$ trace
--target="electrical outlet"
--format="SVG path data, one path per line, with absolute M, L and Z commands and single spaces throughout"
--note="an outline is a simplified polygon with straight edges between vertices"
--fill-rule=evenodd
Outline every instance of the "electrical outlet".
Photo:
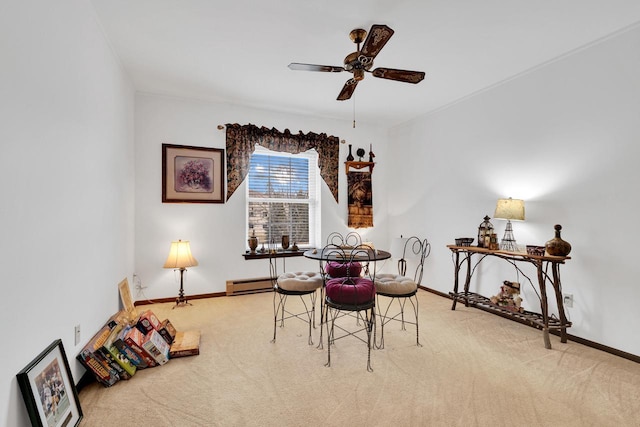
M 74 329 L 75 339 L 75 345 L 77 345 L 80 343 L 81 337 L 81 332 L 80 325 L 76 325 Z
M 573 306 L 574 299 L 573 298 L 573 294 L 563 294 L 563 300 L 564 306 L 568 308 L 572 308 Z

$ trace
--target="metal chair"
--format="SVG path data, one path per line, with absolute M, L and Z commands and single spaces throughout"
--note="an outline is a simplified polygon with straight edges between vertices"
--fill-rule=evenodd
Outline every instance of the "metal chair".
M 325 275 L 323 322 L 327 329 L 327 347 L 328 357 L 326 366 L 331 366 L 331 348 L 337 340 L 351 335 L 367 344 L 367 370 L 371 372 L 371 348 L 376 339 L 371 339 L 375 329 L 375 270 L 372 278 L 351 275 L 355 270 L 348 268 L 346 277 L 331 278 Z M 338 261 L 350 266 L 359 263 L 367 265 L 371 262 L 373 252 L 369 246 L 358 245 L 346 247 L 330 243 L 323 248 L 322 258 L 325 262 Z M 349 325 L 345 322 L 335 323 L 341 317 L 356 317 L 355 325 Z M 360 336 L 362 332 L 366 333 L 366 338 Z M 321 329 L 321 343 L 322 341 L 322 327 Z M 327 269 L 322 268 L 323 273 Z M 336 335 L 336 331 L 342 335 Z
M 334 261 L 326 264 L 325 268 L 322 270 L 330 277 L 344 277 L 348 274 L 344 269 L 347 268 L 353 269 L 349 273 L 353 276 L 360 275 L 361 272 L 364 276 L 369 276 L 369 262 L 359 261 L 354 261 L 350 264 L 343 261 Z M 369 243 L 362 242 L 361 236 L 356 232 L 350 232 L 345 235 L 337 232 L 332 232 L 327 239 L 327 245 L 335 246 L 346 249 L 362 246 L 373 250 L 373 247 L 368 247 Z M 357 271 L 354 275 L 354 268 Z
M 431 246 L 427 239 L 421 240 L 415 236 L 407 239 L 399 238 L 399 249 L 398 274 L 380 274 L 374 279 L 378 311 L 378 316 L 380 320 L 380 344 L 376 343 L 376 348 L 384 349 L 384 333 L 385 325 L 393 320 L 401 322 L 401 330 L 406 330 L 405 323 L 416 325 L 416 346 L 422 346 L 419 340 L 418 301 L 416 295 L 418 287 L 421 283 L 425 261 L 430 253 Z M 407 258 L 416 258 L 417 265 L 413 277 L 406 276 L 407 263 Z M 405 319 L 405 307 L 407 300 L 412 305 L 416 321 L 409 321 Z M 389 313 L 394 301 L 398 301 L 399 311 Z M 388 302 L 382 305 L 381 298 L 388 298 Z
M 361 274 L 362 267 L 359 261 L 348 265 L 345 260 L 338 260 L 334 261 L 324 260 L 320 262 L 320 269 L 322 273 L 323 281 L 323 285 L 321 289 L 321 300 L 320 304 L 321 314 L 321 325 L 325 322 L 324 305 L 325 300 L 324 295 L 325 287 L 327 281 L 333 278 L 346 277 L 349 275 L 355 277 Z M 331 232 L 327 238 L 326 243 L 326 247 L 333 247 L 346 249 L 356 247 L 362 244 L 361 236 L 355 232 L 350 232 L 344 235 L 338 232 Z M 320 341 L 318 345 L 318 349 L 323 349 L 323 334 L 321 329 Z
M 312 333 L 312 329 L 316 327 L 315 322 L 315 308 L 317 296 L 317 289 L 321 288 L 323 284 L 323 280 L 322 275 L 318 272 L 311 272 L 307 271 L 301 272 L 285 272 L 279 275 L 277 267 L 277 258 L 274 256 L 270 256 L 270 274 L 273 290 L 274 322 L 274 327 L 273 338 L 271 342 L 275 343 L 278 323 L 280 323 L 280 327 L 284 327 L 284 321 L 293 317 L 308 323 L 308 344 L 313 346 Z M 298 312 L 291 312 L 286 307 L 287 298 L 291 296 L 298 296 L 304 307 L 304 311 Z

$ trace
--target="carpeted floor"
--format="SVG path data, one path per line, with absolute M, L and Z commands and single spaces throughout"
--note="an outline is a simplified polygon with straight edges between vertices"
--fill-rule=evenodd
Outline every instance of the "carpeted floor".
M 132 379 L 105 388 L 94 382 L 79 393 L 84 416 L 82 426 L 300 426 L 305 425 L 360 426 L 634 426 L 640 425 L 640 368 L 638 364 L 573 342 L 561 344 L 558 337 L 552 336 L 552 350 L 545 350 L 541 331 L 471 308 L 460 307 L 452 312 L 450 300 L 419 290 L 421 347 L 415 346 L 415 329 L 411 326 L 401 332 L 399 324 L 389 324 L 385 329 L 385 350 L 372 350 L 372 373 L 366 371 L 366 345 L 352 338 L 338 340 L 332 350 L 332 365 L 326 368 L 327 352 L 308 345 L 306 324 L 292 318 L 279 330 L 277 343 L 270 343 L 273 332 L 272 293 L 194 300 L 192 306 L 172 309 L 172 304 L 157 304 L 143 307 L 152 309 L 160 319 L 169 318 L 178 330 L 201 330 L 200 355 L 174 359 L 164 366 L 138 371 Z M 319 337 L 318 328 L 313 336 L 316 345 Z

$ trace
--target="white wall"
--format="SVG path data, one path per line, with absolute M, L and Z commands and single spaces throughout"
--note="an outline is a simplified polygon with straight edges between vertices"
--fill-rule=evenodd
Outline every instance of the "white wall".
M 76 382 L 84 371 L 74 359 L 81 346 L 74 346 L 73 327 L 82 325 L 82 345 L 119 306 L 116 283 L 136 272 L 148 288 L 135 299 L 175 297 L 178 285 L 173 272 L 162 268 L 171 239 L 189 239 L 200 265 L 187 272 L 186 294 L 224 292 L 226 279 L 266 275 L 268 266 L 263 261 L 244 261 L 244 185 L 225 205 L 161 204 L 161 143 L 224 148 L 224 132 L 216 129 L 217 124 L 237 122 L 333 134 L 360 148 L 373 143 L 377 164 L 373 175 L 375 228 L 362 233 L 383 248 L 393 235 L 427 235 L 434 245 L 423 284 L 447 293 L 452 287 L 452 265 L 446 245 L 461 236 L 474 236 L 484 214 L 492 214 L 497 197 L 523 197 L 527 204 L 527 222 L 514 224 L 519 243 L 542 243 L 552 237 L 553 223 L 564 224 L 564 236 L 573 246 L 572 258 L 562 270 L 565 291 L 575 294 L 571 333 L 634 354 L 640 354 L 640 338 L 633 328 L 640 320 L 635 304 L 640 296 L 638 264 L 631 249 L 638 239 L 638 152 L 640 104 L 640 28 L 629 31 L 433 114 L 393 129 L 389 139 L 386 130 L 363 124 L 352 130 L 349 118 L 342 122 L 143 94 L 134 99 L 132 86 L 108 47 L 87 0 L 7 0 L 0 14 L 0 102 L 2 154 L 0 158 L 0 220 L 3 232 L 0 249 L 4 277 L 1 321 L 5 328 L 0 384 L 0 426 L 30 425 L 14 375 L 54 340 L 62 338 Z M 340 204 L 336 204 L 323 183 L 322 234 L 346 230 L 346 177 L 340 170 Z M 500 281 L 513 276 L 496 262 L 481 271 L 483 293 L 492 294 Z M 302 258 L 287 265 L 315 268 Z M 534 305 L 531 291 L 525 291 L 525 302 Z M 341 145 L 341 163 L 346 156 L 347 145 Z M 494 221 L 500 235 L 505 224 Z
M 242 255 L 247 248 L 246 235 L 246 181 L 225 204 L 178 204 L 161 202 L 161 160 L 163 143 L 204 147 L 225 148 L 225 131 L 216 129 L 219 124 L 234 123 L 273 127 L 281 131 L 327 133 L 347 141 L 340 145 L 339 203 L 337 203 L 322 180 L 322 216 L 321 233 L 323 241 L 331 231 L 347 232 L 346 176 L 344 166 L 348 150 L 347 144 L 367 149 L 372 143 L 377 163 L 373 173 L 374 209 L 374 228 L 358 230 L 364 237 L 383 247 L 387 245 L 387 197 L 385 174 L 389 164 L 386 147 L 386 132 L 378 128 L 359 124 L 354 130 L 348 116 L 344 122 L 309 118 L 301 115 L 276 113 L 224 104 L 181 99 L 149 94 L 137 94 L 136 101 L 136 272 L 145 287 L 141 293 L 133 289 L 133 295 L 136 300 L 176 297 L 179 289 L 179 274 L 162 268 L 172 240 L 190 240 L 193 254 L 199 262 L 198 266 L 187 270 L 185 278 L 185 294 L 192 295 L 225 292 L 227 280 L 269 276 L 268 262 L 264 260 L 245 261 Z M 302 258 L 289 258 L 287 268 L 316 269 L 318 263 Z
M 552 237 L 554 223 L 563 225 L 563 238 L 572 244 L 571 260 L 561 269 L 564 292 L 574 294 L 575 306 L 567 311 L 573 323 L 571 334 L 638 355 L 640 351 L 640 336 L 634 328 L 640 321 L 637 303 L 640 298 L 640 268 L 632 249 L 640 237 L 637 213 L 640 207 L 638 158 L 640 153 L 640 79 L 640 27 L 630 30 L 439 111 L 392 130 L 390 138 L 397 150 L 389 150 L 389 157 L 405 165 L 397 174 L 389 175 L 389 187 L 409 186 L 413 191 L 389 192 L 389 219 L 391 235 L 406 234 L 412 229 L 425 231 L 434 245 L 426 276 L 426 286 L 448 293 L 453 287 L 453 271 L 450 251 L 445 247 L 457 237 L 475 237 L 484 214 L 493 215 L 496 199 L 504 197 L 523 198 L 526 204 L 526 221 L 513 224 L 518 244 L 543 244 Z M 490 263 L 476 273 L 480 292 L 488 296 L 496 294 L 503 279 L 516 280 L 514 272 L 498 263 Z M 526 287 L 524 298 L 530 308 L 539 308 L 535 294 Z M 492 220 L 501 239 L 505 224 L 500 220 Z M 552 342 L 555 348 L 562 349 L 557 340 Z
M 106 42 L 94 18 L 93 10 L 86 0 L 7 0 L 0 6 L 0 105 L 2 153 L 0 159 L 0 222 L 2 229 L 0 248 L 3 277 L 0 322 L 3 326 L 2 355 L 0 366 L 0 426 L 26 426 L 30 424 L 15 375 L 57 338 L 62 339 L 76 383 L 85 370 L 74 359 L 81 347 L 74 344 L 74 325 L 81 325 L 82 345 L 119 307 L 117 283 L 133 271 L 133 90 Z

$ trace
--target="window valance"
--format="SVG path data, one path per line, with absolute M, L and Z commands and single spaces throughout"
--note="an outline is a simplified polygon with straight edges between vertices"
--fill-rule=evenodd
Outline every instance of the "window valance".
M 293 134 L 287 129 L 281 132 L 274 128 L 270 129 L 250 124 L 245 125 L 233 124 L 226 124 L 227 191 L 227 201 L 245 179 L 249 171 L 250 158 L 255 149 L 255 143 L 270 150 L 295 154 L 314 149 L 318 152 L 318 164 L 321 176 L 328 186 L 337 203 L 338 200 L 339 137 L 331 136 L 310 132 L 305 134 L 301 131 L 297 134 Z

